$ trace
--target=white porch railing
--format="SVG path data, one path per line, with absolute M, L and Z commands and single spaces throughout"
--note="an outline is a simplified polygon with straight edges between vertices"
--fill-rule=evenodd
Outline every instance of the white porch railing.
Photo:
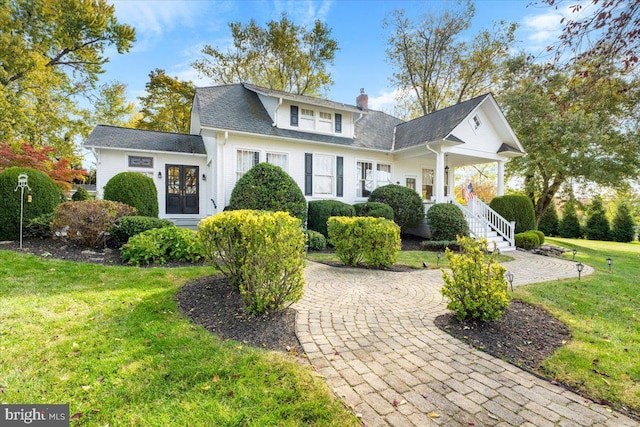
M 455 201 L 453 202 L 460 207 L 463 212 L 467 216 L 466 210 L 474 218 L 480 221 L 477 221 L 483 224 L 477 230 L 485 232 L 478 237 L 486 237 L 490 231 L 494 231 L 508 242 L 511 247 L 515 247 L 515 241 L 514 237 L 515 231 L 515 222 L 509 222 L 483 202 L 475 197 L 467 202 L 466 208 Z M 470 221 L 470 229 L 472 225 Z

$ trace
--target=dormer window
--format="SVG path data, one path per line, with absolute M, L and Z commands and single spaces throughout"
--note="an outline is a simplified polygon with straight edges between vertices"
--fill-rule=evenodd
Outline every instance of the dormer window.
M 298 126 L 298 110 L 299 112 L 298 106 L 291 105 L 290 110 L 290 125 L 293 126 Z
M 335 113 L 335 132 L 337 133 L 341 133 L 342 131 L 342 114 Z
M 302 108 L 301 111 L 301 117 L 305 119 L 313 119 L 314 117 L 314 111 L 309 109 Z
M 332 114 L 330 113 L 324 112 L 320 112 L 319 115 L 319 119 L 322 121 L 332 122 Z

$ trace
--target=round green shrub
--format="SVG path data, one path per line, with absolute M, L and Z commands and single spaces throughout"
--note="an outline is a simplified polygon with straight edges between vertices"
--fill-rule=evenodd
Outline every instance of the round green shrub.
M 526 231 L 528 232 L 519 233 L 514 236 L 516 247 L 528 250 L 536 248 L 540 246 L 540 240 L 538 235 L 532 231 Z
M 585 237 L 590 240 L 604 240 L 602 241 L 610 240 L 610 235 L 611 233 L 609 221 L 606 216 L 606 214 L 601 197 L 595 195 L 587 211 L 587 219 L 585 225 Z
M 195 262 L 199 260 L 203 257 L 203 252 L 201 244 L 195 231 L 188 229 L 176 227 L 171 227 L 155 228 L 144 231 L 132 237 L 127 244 L 123 245 L 120 251 L 122 261 L 135 265 L 154 263 L 158 263 L 163 264 L 169 261 L 182 262 Z
M 450 241 L 454 240 L 458 237 L 468 236 L 469 233 L 468 224 L 461 210 L 455 205 L 447 203 L 440 203 L 432 206 L 427 212 L 426 216 L 432 240 L 441 241 Z
M 174 223 L 168 220 L 143 216 L 125 216 L 119 218 L 111 228 L 110 232 L 117 245 L 124 245 L 132 237 L 138 234 L 151 229 L 170 227 L 174 227 Z
M 302 191 L 292 177 L 279 167 L 268 163 L 259 163 L 242 176 L 233 189 L 229 204 L 229 210 L 236 210 L 245 209 L 288 212 L 291 216 L 299 218 L 304 225 L 307 215 L 307 203 Z
M 136 172 L 122 172 L 111 178 L 104 187 L 104 200 L 108 200 L 120 202 L 136 208 L 138 215 L 153 217 L 158 217 L 158 197 L 156 187 L 152 178 Z
M 19 239 L 20 227 L 21 189 L 16 190 L 19 174 L 27 174 L 29 190 L 25 186 L 24 193 L 23 226 L 36 217 L 53 212 L 55 208 L 62 200 L 61 190 L 49 176 L 43 172 L 27 168 L 11 167 L 0 173 L 0 219 L 0 240 L 12 240 Z M 31 197 L 31 202 L 27 202 L 29 193 Z
M 325 236 L 320 233 L 313 230 L 306 230 L 308 250 L 318 251 L 326 249 L 327 242 Z
M 536 234 L 538 238 L 539 244 L 539 246 L 545 243 L 545 235 L 542 231 L 538 230 L 530 230 L 529 232 Z
M 386 219 L 393 220 L 394 218 L 394 212 L 392 208 L 388 204 L 379 202 L 368 202 L 364 203 L 354 204 L 353 206 L 355 210 L 355 215 L 359 217 L 381 217 Z
M 392 184 L 376 188 L 369 197 L 368 202 L 379 202 L 387 204 L 393 209 L 394 215 L 394 220 L 401 228 L 402 232 L 406 232 L 407 230 L 418 226 L 424 218 L 424 208 L 422 199 L 418 193 L 406 187 Z
M 619 204 L 612 225 L 611 236 L 615 242 L 630 242 L 634 240 L 635 234 L 635 221 L 631 214 L 629 206 L 625 201 L 624 203 Z
M 558 213 L 556 208 L 555 203 L 551 202 L 551 203 L 547 210 L 541 218 L 539 222 L 538 229 L 543 232 L 547 236 L 557 236 L 559 227 L 559 220 Z
M 515 194 L 496 197 L 490 202 L 490 207 L 508 221 L 515 221 L 515 233 L 521 233 L 526 231 L 535 229 L 536 220 L 534 207 L 532 202 L 526 195 L 520 195 Z
M 308 205 L 308 217 L 307 228 L 321 233 L 323 236 L 328 237 L 327 224 L 328 217 L 337 216 L 355 216 L 355 209 L 353 206 L 337 200 L 317 200 L 315 201 L 310 201 Z
M 565 238 L 581 238 L 583 234 L 581 226 L 576 211 L 575 200 L 570 200 L 564 204 L 562 218 L 559 223 L 558 232 L 559 236 Z
M 72 197 L 72 201 L 78 201 L 89 200 L 90 196 L 87 190 L 83 187 L 77 187 L 75 192 Z

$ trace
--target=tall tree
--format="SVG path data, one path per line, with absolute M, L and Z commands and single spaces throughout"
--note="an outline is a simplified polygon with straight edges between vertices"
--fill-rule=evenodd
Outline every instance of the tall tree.
M 98 96 L 94 104 L 93 121 L 98 124 L 104 124 L 118 126 L 126 126 L 130 124 L 135 110 L 135 104 L 127 101 L 126 96 L 126 84 L 115 81 L 101 86 L 99 92 Z
M 465 42 L 462 38 L 463 33 L 468 30 L 475 13 L 475 6 L 469 0 L 459 3 L 457 8 L 443 11 L 439 14 L 426 14 L 414 21 L 407 14 L 404 10 L 395 10 L 385 21 L 385 27 L 392 29 L 388 41 L 387 58 L 396 67 L 391 81 L 399 94 L 398 99 L 403 116 L 411 118 L 430 113 L 440 109 L 489 91 L 497 81 L 501 64 L 508 56 L 510 43 L 514 40 L 515 24 L 497 23 L 492 30 L 484 30 L 477 34 L 471 42 Z
M 138 98 L 141 103 L 140 118 L 134 126 L 138 128 L 170 132 L 189 133 L 191 108 L 195 92 L 195 87 L 191 81 L 181 81 L 177 78 L 169 77 L 162 68 L 149 72 L 149 81 L 146 85 L 147 95 Z
M 333 63 L 338 44 L 331 36 L 331 31 L 327 25 L 318 20 L 309 29 L 295 24 L 284 13 L 279 20 L 267 22 L 266 28 L 260 27 L 253 19 L 246 25 L 239 22 L 229 23 L 234 45 L 226 51 L 207 45 L 201 50 L 205 57 L 194 62 L 194 68 L 217 84 L 226 84 L 242 82 L 252 83 L 273 89 L 304 95 L 317 95 L 325 91 L 328 86 L 333 83 L 328 68 Z
M 563 184 L 574 182 L 590 182 L 616 188 L 626 184 L 626 180 L 637 178 L 640 165 L 640 132 L 638 131 L 635 106 L 640 98 L 640 81 L 632 76 L 622 74 L 613 67 L 597 70 L 590 79 L 574 78 L 572 72 L 549 69 L 520 57 L 509 62 L 505 92 L 499 97 L 507 118 L 523 145 L 528 155 L 509 161 L 508 172 L 524 177 L 525 190 L 534 203 L 537 222 L 543 216 L 554 197 Z M 609 73 L 611 78 L 601 79 L 598 73 Z
M 571 55 L 570 62 L 589 62 L 593 68 L 605 64 L 610 65 L 615 62 L 620 62 L 625 69 L 635 66 L 638 62 L 638 57 L 640 53 L 640 2 L 636 0 L 591 0 L 587 2 L 577 2 L 569 6 L 570 17 L 560 19 L 563 26 L 563 31 L 555 45 L 549 46 L 547 50 L 553 52 L 555 56 L 555 61 L 561 61 L 566 52 Z M 565 0 L 540 0 L 544 4 L 556 8 L 566 4 Z
M 120 53 L 127 52 L 135 38 L 134 28 L 117 22 L 114 7 L 105 0 L 5 0 L 0 3 L 0 96 L 0 139 L 17 147 L 24 141 L 36 147 L 51 146 L 56 148 L 62 158 L 75 155 L 74 137 L 87 134 L 88 128 L 80 117 L 82 113 L 75 100 L 75 96 L 93 88 L 108 59 L 104 54 L 106 48 L 111 45 Z

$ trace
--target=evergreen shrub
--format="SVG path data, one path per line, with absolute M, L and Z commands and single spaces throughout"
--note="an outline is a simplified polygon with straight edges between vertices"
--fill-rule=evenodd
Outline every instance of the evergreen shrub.
M 441 290 L 442 295 L 450 300 L 446 307 L 455 312 L 458 320 L 466 320 L 493 321 L 500 318 L 509 304 L 508 285 L 505 276 L 505 268 L 498 263 L 495 252 L 487 255 L 487 240 L 477 240 L 467 237 L 462 237 L 458 239 L 461 250 L 461 254 L 455 254 L 452 250 L 446 249 L 450 273 L 443 268 L 442 273 L 445 284 Z
M 539 246 L 544 244 L 545 242 L 546 237 L 544 233 L 542 231 L 538 230 L 529 230 L 530 232 L 535 234 L 538 236 Z
M 306 232 L 308 249 L 314 251 L 318 251 L 326 249 L 327 242 L 325 236 L 320 233 L 313 230 L 307 230 Z
M 587 210 L 587 217 L 585 225 L 585 237 L 590 240 L 611 240 L 610 235 L 611 233 L 609 221 L 606 216 L 606 214 L 601 197 L 599 196 L 594 196 L 592 202 Z
M 453 251 L 459 251 L 459 246 L 457 240 L 444 240 L 440 241 L 436 240 L 425 240 L 420 243 L 421 249 L 428 251 L 443 251 L 447 249 L 451 249 Z
M 303 276 L 305 236 L 298 218 L 294 218 L 288 212 L 269 212 L 249 210 L 238 210 L 218 213 L 201 221 L 198 226 L 198 233 L 205 257 L 216 265 L 232 284 L 238 288 L 242 297 L 246 310 L 251 313 L 262 313 L 280 310 L 295 302 L 299 301 L 303 294 L 304 280 Z
M 515 233 L 521 233 L 526 231 L 535 229 L 536 220 L 534 207 L 532 202 L 526 195 L 511 194 L 513 195 L 507 195 L 495 197 L 490 203 L 490 207 L 508 221 L 515 221 Z
M 135 208 L 140 216 L 158 217 L 158 197 L 156 187 L 152 178 L 137 172 L 122 172 L 111 178 L 104 187 L 104 200 L 114 201 L 126 204 Z
M 145 216 L 125 216 L 118 219 L 110 230 L 110 232 L 116 244 L 122 246 L 132 237 L 138 234 L 151 229 L 170 227 L 174 227 L 174 223 L 169 220 Z
M 612 225 L 611 236 L 615 242 L 630 242 L 634 240 L 635 234 L 635 221 L 631 213 L 629 205 L 625 202 L 618 205 Z
M 90 248 L 106 247 L 111 237 L 109 231 L 120 217 L 135 215 L 136 209 L 128 205 L 118 202 L 103 200 L 87 200 L 76 202 L 66 202 L 57 206 L 52 224 L 52 232 L 54 236 Z
M 77 187 L 75 192 L 71 198 L 72 201 L 79 201 L 88 200 L 91 198 L 87 190 L 83 187 Z
M 52 237 L 51 224 L 54 217 L 54 213 L 53 212 L 44 214 L 32 219 L 24 226 L 23 233 L 24 237 L 27 237 L 43 239 Z
M 307 214 L 307 203 L 302 191 L 293 178 L 280 167 L 266 163 L 259 163 L 242 176 L 233 189 L 229 204 L 229 210 L 247 209 L 288 212 L 292 216 L 300 219 L 303 225 L 306 220 Z
M 544 215 L 541 218 L 539 222 L 538 229 L 543 232 L 547 236 L 558 236 L 559 232 L 559 220 L 558 213 L 556 208 L 555 203 L 551 202 L 551 203 Z
M 575 200 L 569 200 L 564 204 L 562 217 L 559 223 L 558 232 L 559 236 L 565 238 L 581 238 L 583 234 L 576 210 Z
M 537 248 L 541 245 L 539 236 L 531 230 L 529 231 L 515 234 L 514 238 L 516 247 L 524 249 L 529 250 Z
M 368 202 L 355 204 L 353 206 L 355 210 L 355 215 L 361 217 L 380 217 L 392 220 L 394 219 L 394 212 L 392 208 L 388 204 L 379 202 Z
M 28 168 L 12 167 L 0 172 L 0 228 L 0 240 L 15 240 L 19 239 L 20 222 L 21 190 L 15 191 L 18 181 L 18 175 L 27 174 L 30 190 L 25 187 L 24 194 L 23 217 L 23 227 L 31 220 L 44 214 L 51 213 L 62 200 L 62 194 L 60 189 L 50 177 L 43 172 Z M 31 202 L 27 202 L 29 193 L 31 197 Z
M 394 215 L 394 221 L 401 227 L 402 233 L 411 228 L 417 227 L 424 218 L 424 206 L 421 198 L 416 191 L 400 185 L 390 184 L 375 189 L 369 197 L 368 202 L 379 202 L 387 204 L 393 209 Z
M 315 200 L 308 203 L 308 215 L 307 228 L 318 232 L 325 236 L 325 238 L 328 237 L 327 224 L 328 217 L 337 216 L 355 216 L 355 209 L 353 206 L 337 200 Z
M 433 240 L 443 240 L 452 241 L 459 237 L 469 236 L 468 224 L 461 210 L 453 204 L 445 203 L 440 203 L 432 206 L 427 212 L 427 222 Z
M 396 262 L 401 248 L 400 233 L 400 227 L 392 221 L 383 218 L 363 217 L 331 217 L 328 221 L 328 230 L 330 242 L 335 248 L 337 256 L 347 265 L 354 266 L 362 262 L 369 266 L 377 268 L 388 268 Z
M 163 264 L 170 261 L 179 262 L 195 262 L 199 260 L 203 257 L 202 247 L 195 231 L 188 229 L 172 226 L 166 227 L 160 227 L 152 228 L 132 236 L 127 243 L 122 246 L 120 250 L 121 259 L 125 262 L 135 265 L 155 263 Z

